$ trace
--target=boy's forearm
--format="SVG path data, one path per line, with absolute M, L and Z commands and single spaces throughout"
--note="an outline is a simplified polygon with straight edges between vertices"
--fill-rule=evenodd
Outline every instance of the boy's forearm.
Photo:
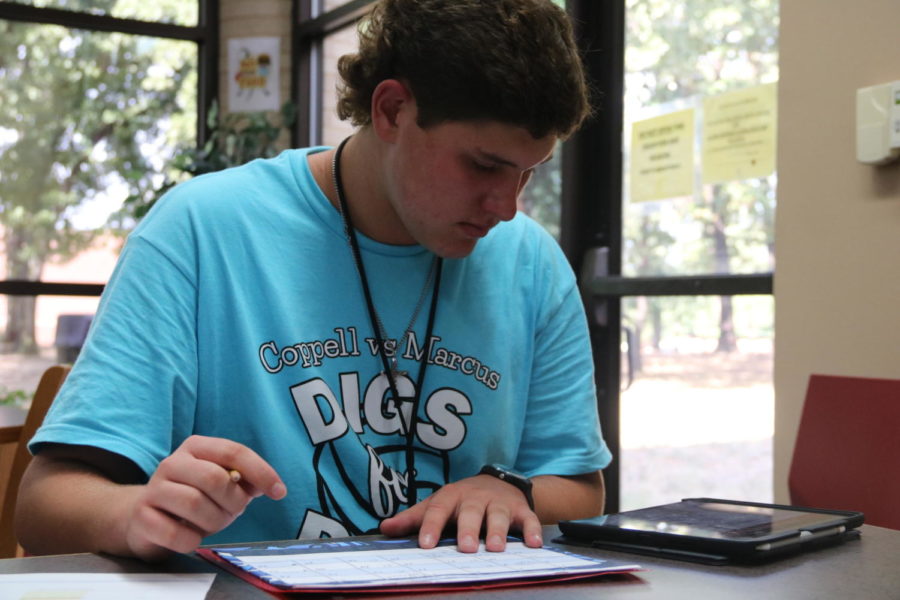
M 21 482 L 15 517 L 16 534 L 20 544 L 29 552 L 35 554 L 86 552 L 103 552 L 123 556 L 133 555 L 125 540 L 126 511 L 131 504 L 131 496 L 139 492 L 139 486 L 116 484 L 81 463 L 44 458 L 39 455 L 32 461 Z
M 231 440 L 195 435 L 189 437 L 171 454 L 161 461 L 147 483 L 137 483 L 134 477 L 119 479 L 123 469 L 108 471 L 96 463 L 55 455 L 47 448 L 33 460 L 23 479 L 16 518 L 17 534 L 23 546 L 33 553 L 88 551 L 138 557 L 146 560 L 158 560 L 174 552 L 191 552 L 201 544 L 204 537 L 222 530 L 240 516 L 252 500 L 262 495 L 278 501 L 287 494 L 287 489 L 274 469 L 252 449 Z M 228 469 L 237 470 L 241 475 L 240 481 L 233 478 Z
M 533 493 L 535 501 L 535 510 L 542 524 L 554 524 L 562 520 L 592 517 L 602 513 L 605 503 L 605 488 L 602 472 L 597 472 L 574 476 L 538 476 L 533 478 Z

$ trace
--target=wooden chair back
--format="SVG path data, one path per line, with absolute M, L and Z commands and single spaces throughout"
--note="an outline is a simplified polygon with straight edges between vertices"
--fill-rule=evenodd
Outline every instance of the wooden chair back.
M 31 459 L 27 445 L 42 422 L 71 367 L 67 365 L 56 365 L 47 369 L 41 377 L 21 432 L 12 462 L 0 513 L 0 558 L 11 558 L 17 556 L 18 546 L 13 527 L 15 508 L 20 481 Z

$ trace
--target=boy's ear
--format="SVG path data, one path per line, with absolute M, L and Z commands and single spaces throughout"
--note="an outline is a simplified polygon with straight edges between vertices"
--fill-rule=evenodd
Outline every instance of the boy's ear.
M 416 115 L 416 107 L 414 98 L 408 87 L 398 79 L 387 79 L 378 84 L 372 94 L 371 111 L 372 127 L 378 137 L 387 142 L 395 141 L 399 127 L 410 120 L 415 121 Z

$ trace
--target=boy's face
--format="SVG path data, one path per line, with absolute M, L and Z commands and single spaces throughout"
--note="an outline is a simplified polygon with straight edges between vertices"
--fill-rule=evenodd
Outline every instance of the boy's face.
M 399 119 L 397 136 L 388 157 L 387 182 L 389 200 L 397 218 L 398 232 L 407 236 L 406 243 L 418 242 L 444 258 L 461 258 L 472 252 L 478 240 L 485 236 L 498 222 L 512 219 L 516 213 L 517 199 L 535 167 L 550 158 L 558 138 L 554 134 L 535 140 L 526 129 L 494 121 L 483 122 L 459 121 L 446 122 L 423 129 L 416 124 L 414 112 Z

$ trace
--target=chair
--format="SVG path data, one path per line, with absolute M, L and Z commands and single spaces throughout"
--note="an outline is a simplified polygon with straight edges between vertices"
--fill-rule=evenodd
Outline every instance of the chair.
M 20 435 L 12 463 L 0 514 L 0 558 L 11 558 L 17 555 L 18 547 L 13 528 L 15 508 L 20 481 L 31 458 L 27 445 L 42 422 L 57 393 L 70 370 L 69 365 L 57 365 L 49 368 L 42 374 Z
M 811 375 L 789 474 L 790 503 L 804 506 L 862 511 L 868 524 L 900 530 L 900 380 Z

